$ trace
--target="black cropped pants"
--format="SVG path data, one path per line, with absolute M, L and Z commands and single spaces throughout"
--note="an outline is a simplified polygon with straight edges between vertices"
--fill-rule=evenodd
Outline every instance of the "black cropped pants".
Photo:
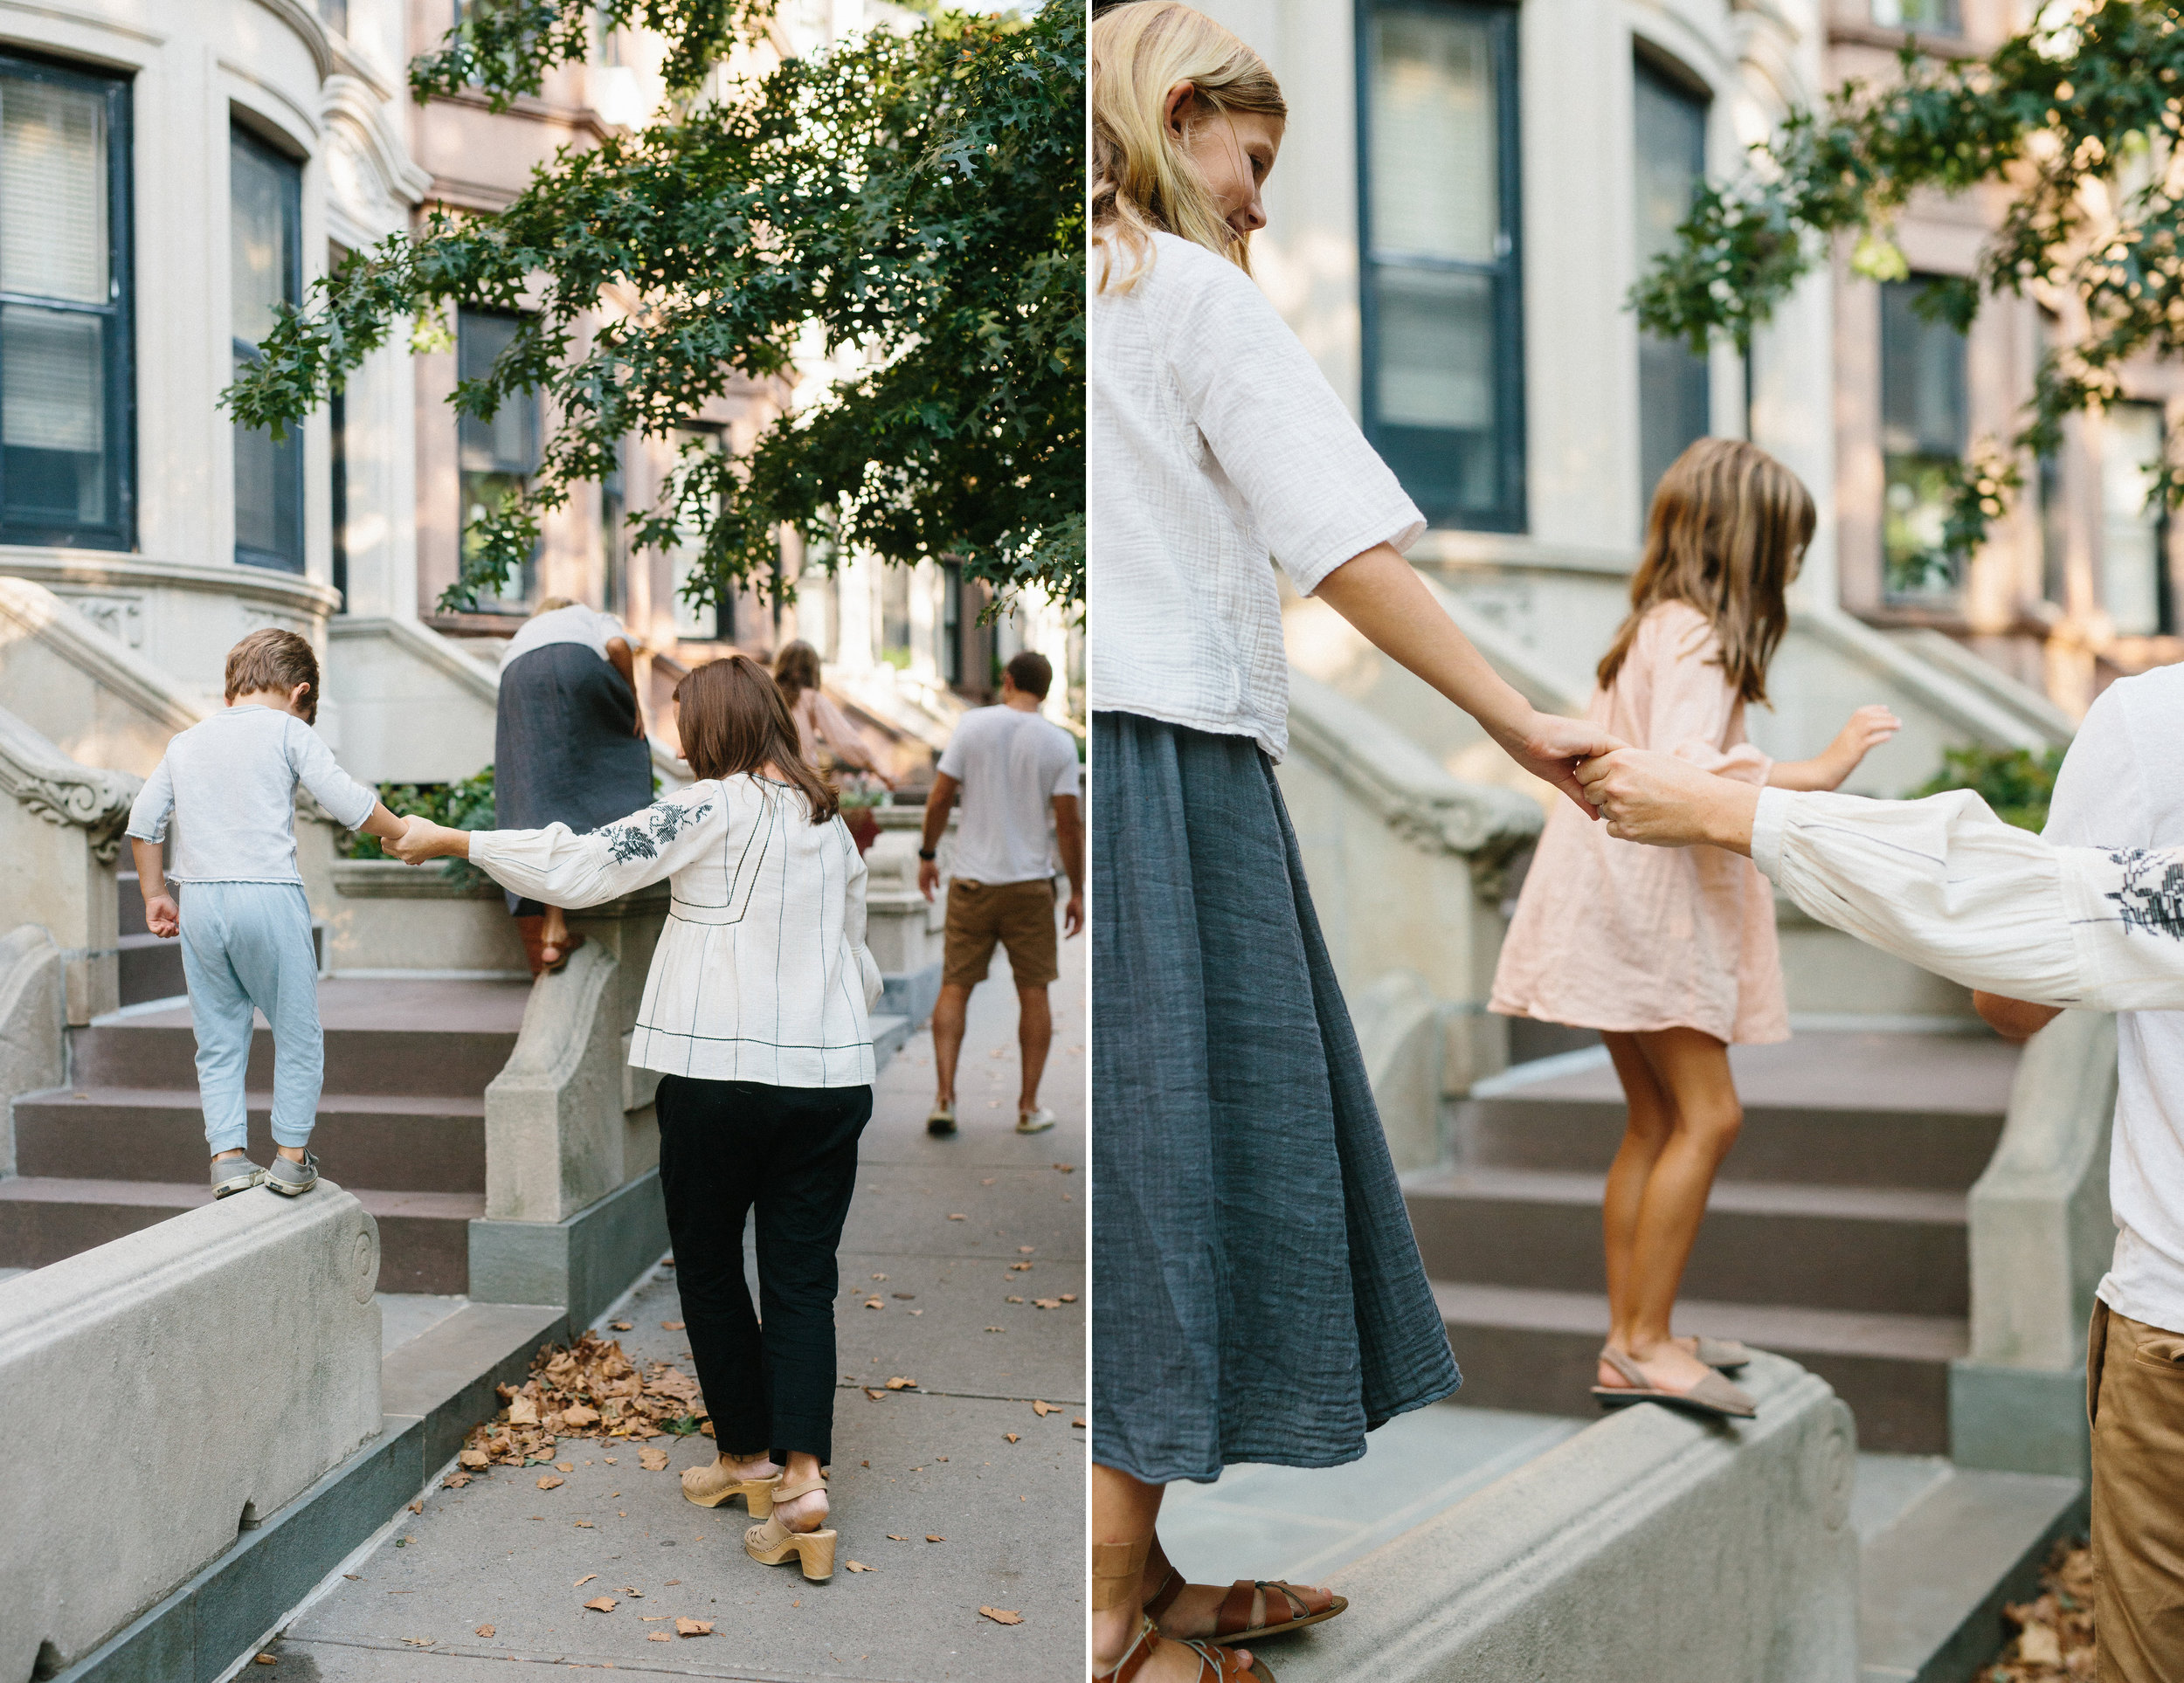
M 795 1088 L 666 1075 L 659 1086 L 660 1174 L 691 1352 L 720 1449 L 739 1454 L 766 1448 L 777 1461 L 799 1452 L 829 1461 L 834 1395 L 836 1252 L 855 1184 L 858 1140 L 873 1111 L 871 1087 Z M 756 1210 L 759 1305 L 755 1314 L 743 1266 L 743 1235 L 747 1214 Z

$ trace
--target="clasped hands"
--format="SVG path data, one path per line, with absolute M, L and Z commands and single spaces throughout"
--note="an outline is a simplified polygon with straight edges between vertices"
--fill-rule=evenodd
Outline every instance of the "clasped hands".
M 400 818 L 403 827 L 400 835 L 383 843 L 386 852 L 404 863 L 415 866 L 439 858 L 467 858 L 471 832 L 439 824 L 417 815 L 404 815 Z

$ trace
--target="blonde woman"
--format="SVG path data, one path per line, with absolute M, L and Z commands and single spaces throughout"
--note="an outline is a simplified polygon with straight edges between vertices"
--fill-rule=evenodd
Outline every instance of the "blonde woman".
M 820 659 L 812 645 L 798 638 L 783 646 L 777 654 L 772 673 L 796 722 L 801 750 L 807 762 L 819 767 L 822 747 L 834 763 L 873 776 L 891 790 L 896 783 L 881 768 L 847 716 L 823 692 Z
M 1272 769 L 1286 748 L 1286 663 L 1272 558 L 1384 651 L 1472 714 L 1517 762 L 1577 797 L 1572 762 L 1614 743 L 1596 727 L 1541 715 L 1486 666 L 1401 556 L 1426 524 L 1248 272 L 1248 238 L 1265 222 L 1260 193 L 1282 147 L 1288 108 L 1268 66 L 1228 31 L 1174 0 L 1136 0 L 1092 24 L 1091 522 L 1095 1009 L 1094 1676 L 1120 1683 L 1201 1683 L 1273 1674 L 1245 1644 L 1335 1616 L 1345 1604 L 1324 1590 L 1241 1579 L 1228 1588 L 1184 1584 L 1152 1536 L 1164 1486 L 1244 1461 L 1330 1467 L 1358 1459 L 1372 1426 L 1448 1396 L 1461 1382 L 1422 1266 Z

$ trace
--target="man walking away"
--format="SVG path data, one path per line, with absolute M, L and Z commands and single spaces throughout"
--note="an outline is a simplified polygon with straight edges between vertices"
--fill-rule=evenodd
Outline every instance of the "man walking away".
M 1006 947 L 1019 999 L 1022 1077 L 1016 1131 L 1033 1135 L 1054 1127 L 1055 1117 L 1037 1099 L 1053 1033 L 1048 988 L 1059 975 L 1052 883 L 1058 853 L 1072 886 L 1064 919 L 1068 937 L 1082 930 L 1082 835 L 1079 808 L 1080 765 L 1075 740 L 1038 712 L 1053 680 L 1050 662 L 1026 651 L 1007 663 L 998 704 L 965 714 L 938 763 L 938 775 L 927 803 L 920 851 L 919 886 L 930 902 L 939 885 L 937 845 L 959 790 L 964 805 L 946 903 L 943 984 L 932 1020 L 938 1087 L 927 1127 L 935 1136 L 955 1134 L 955 1080 L 971 990 L 985 978 L 996 941 Z

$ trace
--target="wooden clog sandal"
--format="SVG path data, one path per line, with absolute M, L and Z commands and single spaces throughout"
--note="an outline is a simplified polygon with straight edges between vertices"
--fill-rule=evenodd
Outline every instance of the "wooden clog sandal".
M 1275 1674 L 1255 1656 L 1247 1668 L 1237 1655 L 1211 1642 L 1198 1640 L 1185 1641 L 1159 1636 L 1150 1617 L 1144 1617 L 1137 1638 L 1112 1671 L 1093 1673 L 1093 1683 L 1130 1683 L 1165 1643 L 1188 1649 L 1199 1660 L 1195 1683 L 1275 1683 Z
M 1710 1417 L 1728 1418 L 1756 1418 L 1755 1399 L 1712 1370 L 1687 1391 L 1673 1391 L 1654 1386 L 1628 1356 L 1604 1346 L 1600 1356 L 1629 1383 L 1624 1386 L 1593 1386 L 1592 1392 L 1604 1407 L 1619 1407 L 1650 1401 Z
M 754 1521 L 770 1517 L 781 1474 L 778 1473 L 762 1480 L 748 1480 L 734 1477 L 718 1459 L 712 1463 L 686 1469 L 681 1475 L 681 1489 L 688 1501 L 709 1508 L 725 1504 L 740 1494 Z
M 1215 1634 L 1204 1639 L 1220 1645 L 1247 1645 L 1253 1641 L 1330 1619 L 1347 1609 L 1346 1598 L 1312 1588 L 1300 1590 L 1284 1581 L 1236 1580 L 1217 1612 Z M 1187 1584 L 1181 1573 L 1171 1566 L 1166 1577 L 1144 1609 L 1155 1622 L 1163 1617 Z M 1284 1598 L 1290 1617 L 1252 1626 L 1250 1617 L 1254 1596 L 1264 1593 L 1270 1611 L 1277 1594 Z
M 764 1564 L 781 1564 L 796 1558 L 807 1582 L 825 1582 L 833 1576 L 837 1532 L 830 1528 L 807 1532 L 791 1532 L 771 1510 L 826 1486 L 822 1475 L 794 1486 L 778 1483 L 772 1493 L 766 1522 L 749 1528 L 744 1541 L 748 1555 Z

